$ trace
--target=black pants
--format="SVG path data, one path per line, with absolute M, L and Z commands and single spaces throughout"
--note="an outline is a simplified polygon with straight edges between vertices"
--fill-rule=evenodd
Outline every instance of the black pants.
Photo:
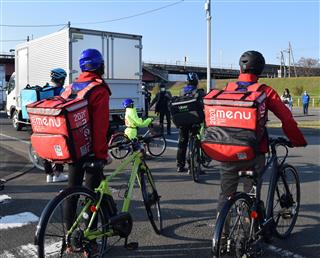
M 179 130 L 178 150 L 177 153 L 177 166 L 180 167 L 184 167 L 186 162 L 186 155 L 188 144 L 190 131 L 191 132 L 194 134 L 196 134 L 197 133 L 199 129 L 195 127 L 193 129 L 190 125 L 190 127 L 180 127 Z
M 238 171 L 249 169 L 253 169 L 257 172 L 259 177 L 261 172 L 264 167 L 265 161 L 265 154 L 259 154 L 254 159 L 249 161 L 229 162 L 220 162 L 219 166 L 220 170 L 220 181 L 221 187 L 218 204 L 217 210 L 219 213 L 223 205 L 227 199 L 230 195 L 237 191 L 239 180 Z M 243 191 L 248 192 L 252 189 L 252 180 L 243 178 L 244 182 L 244 187 Z
M 308 103 L 304 103 L 303 106 L 303 114 L 307 115 L 308 113 L 308 108 L 309 104 Z
M 69 168 L 68 187 L 82 186 L 84 175 L 85 172 L 86 174 L 85 187 L 91 190 L 93 190 L 98 187 L 103 178 L 103 169 L 89 168 L 83 169 L 83 160 L 72 164 L 69 164 Z M 70 229 L 70 228 L 74 222 L 76 213 L 78 199 L 73 197 L 66 201 L 65 210 L 65 215 L 67 228 Z
M 44 165 L 45 173 L 48 175 L 52 175 L 53 173 L 52 163 L 50 161 L 46 160 L 44 160 Z M 63 164 L 55 164 L 55 170 L 61 173 L 63 172 Z
M 170 111 L 168 110 L 164 111 L 160 111 L 160 116 L 159 121 L 160 119 L 160 125 L 162 129 L 163 132 L 164 117 L 165 115 L 167 122 L 167 133 L 170 134 L 171 132 L 171 118 Z

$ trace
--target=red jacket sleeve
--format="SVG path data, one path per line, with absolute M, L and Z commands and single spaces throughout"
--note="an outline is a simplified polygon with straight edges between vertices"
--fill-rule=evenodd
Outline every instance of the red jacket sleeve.
M 92 91 L 88 97 L 90 118 L 91 122 L 92 132 L 92 137 L 93 151 L 97 159 L 107 159 L 108 155 L 107 134 L 109 126 L 109 93 L 106 87 L 100 86 L 96 86 Z
M 305 146 L 308 144 L 307 143 L 301 131 L 298 127 L 296 122 L 293 117 L 291 112 L 284 104 L 275 90 L 268 86 L 265 86 L 263 89 L 267 96 L 267 102 L 266 104 L 268 109 L 271 111 L 281 120 L 282 124 L 282 128 L 285 134 L 289 139 L 294 146 L 297 147 L 301 146 Z

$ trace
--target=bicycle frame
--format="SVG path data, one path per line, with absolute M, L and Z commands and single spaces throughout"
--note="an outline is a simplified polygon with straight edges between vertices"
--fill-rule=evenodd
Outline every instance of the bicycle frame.
M 140 188 L 141 184 L 139 174 L 139 166 L 144 164 L 142 160 L 143 154 L 141 150 L 136 150 L 125 159 L 116 169 L 113 173 L 105 178 L 95 190 L 96 193 L 99 193 L 99 198 L 93 209 L 94 210 L 91 217 L 88 225 L 84 233 L 84 237 L 89 240 L 93 240 L 97 238 L 105 236 L 110 237 L 115 235 L 112 229 L 110 229 L 104 233 L 98 230 L 90 231 L 94 220 L 97 215 L 97 213 L 101 207 L 102 200 L 105 193 L 106 194 L 112 196 L 112 193 L 109 187 L 109 183 L 115 176 L 124 171 L 124 170 L 132 161 L 133 164 L 130 177 L 128 183 L 128 190 L 126 191 L 121 212 L 128 212 L 132 198 L 133 190 L 135 184 L 136 178 Z M 67 236 L 71 235 L 77 226 L 82 217 L 92 204 L 92 202 L 87 202 L 74 223 L 67 233 Z

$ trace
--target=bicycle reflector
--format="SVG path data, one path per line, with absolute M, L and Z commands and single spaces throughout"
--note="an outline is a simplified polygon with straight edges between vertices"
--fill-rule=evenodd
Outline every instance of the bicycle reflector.
M 253 219 L 257 219 L 258 217 L 258 212 L 254 210 L 252 212 L 251 210 L 250 217 Z
M 93 213 L 97 211 L 97 210 L 96 206 L 92 205 L 90 208 L 91 212 Z

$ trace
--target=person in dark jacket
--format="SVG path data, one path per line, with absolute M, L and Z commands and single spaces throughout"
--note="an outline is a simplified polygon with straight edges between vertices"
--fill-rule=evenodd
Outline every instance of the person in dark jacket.
M 84 178 L 84 172 L 86 175 L 85 186 L 90 189 L 93 190 L 98 187 L 103 177 L 103 164 L 108 164 L 109 162 L 107 139 L 107 134 L 109 126 L 109 98 L 111 94 L 108 84 L 104 81 L 102 77 L 105 68 L 104 64 L 104 60 L 100 52 L 95 49 L 87 49 L 82 52 L 79 60 L 80 66 L 82 72 L 77 79 L 71 86 L 71 90 L 66 88 L 64 93 L 70 90 L 71 94 L 70 97 L 76 97 L 78 93 L 93 82 L 99 83 L 86 94 L 86 98 L 88 101 L 88 108 L 91 127 L 93 155 L 84 159 L 71 164 L 69 164 L 69 174 L 68 187 L 81 186 Z M 72 225 L 77 206 L 77 200 L 74 198 L 70 198 L 66 203 L 65 208 L 66 228 L 69 229 Z M 97 166 L 84 169 L 83 166 L 86 161 L 90 161 Z M 68 247 L 68 252 L 73 252 L 72 248 Z M 92 243 L 94 246 L 96 243 Z
M 237 188 L 239 180 L 238 171 L 253 168 L 257 173 L 259 175 L 265 164 L 265 153 L 269 151 L 267 134 L 266 132 L 260 143 L 259 147 L 259 151 L 254 159 L 248 161 L 226 162 L 219 162 L 220 172 L 221 188 L 218 203 L 217 211 L 219 213 L 224 203 L 230 195 L 237 191 Z M 266 95 L 266 109 L 271 111 L 282 121 L 282 129 L 291 142 L 295 147 L 306 146 L 307 143 L 302 133 L 299 129 L 296 122 L 293 117 L 291 112 L 274 89 L 264 84 L 261 89 Z M 241 55 L 239 62 L 240 68 L 240 74 L 237 81 L 238 87 L 237 91 L 245 91 L 248 86 L 258 82 L 258 78 L 265 66 L 265 60 L 262 54 L 256 51 L 247 51 Z M 246 180 L 244 187 L 244 191 L 248 192 L 252 189 L 252 184 L 251 180 Z
M 182 173 L 180 172 L 185 172 L 189 171 L 185 168 L 186 162 L 186 155 L 189 138 L 189 135 L 192 130 L 199 130 L 197 129 L 193 129 L 193 128 L 189 126 L 187 127 L 180 127 L 179 130 L 178 150 L 177 153 L 177 172 Z M 191 96 L 195 98 L 197 98 L 198 101 L 203 102 L 203 98 L 205 94 L 204 90 L 198 88 L 198 84 L 199 80 L 198 75 L 195 73 L 188 73 L 187 76 L 187 84 L 180 92 L 180 96 Z
M 156 114 L 159 114 L 160 118 L 160 125 L 163 133 L 164 129 L 164 116 L 166 117 L 167 123 L 167 135 L 171 135 L 171 118 L 169 106 L 172 96 L 170 92 L 166 90 L 166 85 L 162 83 L 161 85 L 160 83 L 160 90 L 152 101 L 150 105 L 150 109 L 155 103 L 155 110 Z
M 144 117 L 147 118 L 148 118 L 148 114 L 151 100 L 151 93 L 150 93 L 146 84 L 143 84 L 141 90 L 142 88 L 142 95 L 144 95 L 145 108 L 144 113 Z

